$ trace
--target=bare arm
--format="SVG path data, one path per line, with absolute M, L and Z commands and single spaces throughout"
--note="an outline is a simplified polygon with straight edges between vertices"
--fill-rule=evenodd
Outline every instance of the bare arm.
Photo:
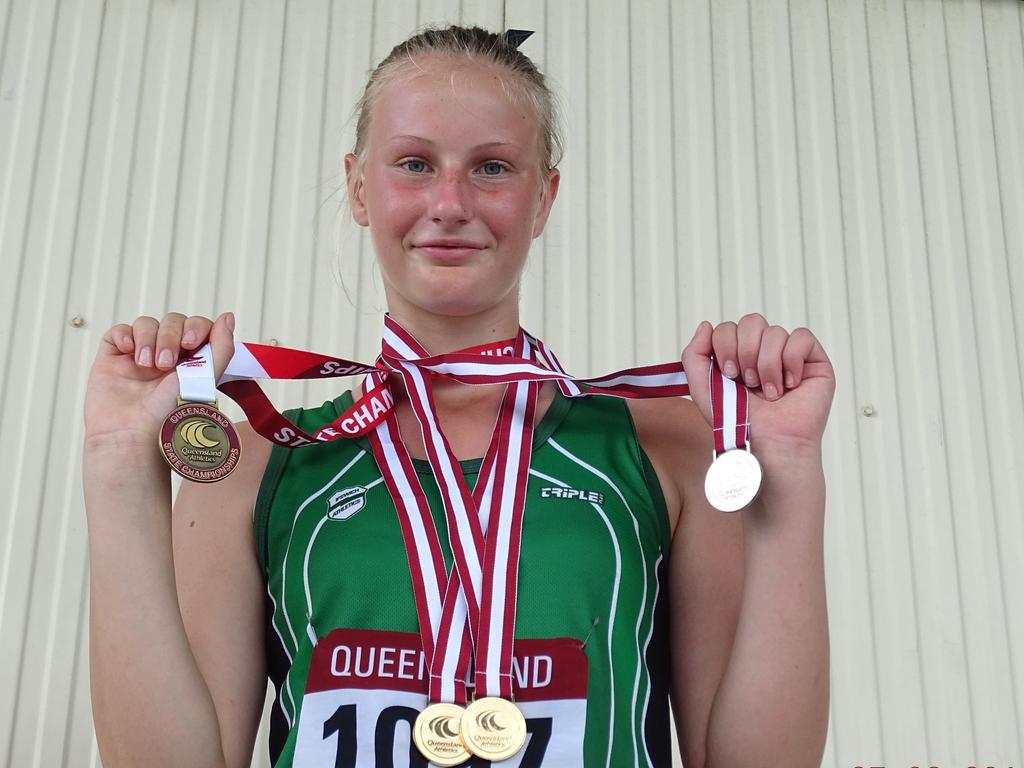
M 766 483 L 756 504 L 734 515 L 717 512 L 704 500 L 703 477 L 711 458 L 706 362 L 712 346 L 711 326 L 702 327 L 683 355 L 696 406 L 684 403 L 661 403 L 635 411 L 641 439 L 659 473 L 675 518 L 670 582 L 675 705 L 681 750 L 687 767 L 764 765 L 818 766 L 824 745 L 828 714 L 828 638 L 823 559 L 824 493 L 820 440 L 835 383 L 829 363 L 810 332 L 795 332 L 791 338 L 780 329 L 768 329 L 761 316 L 749 316 L 738 326 L 730 324 L 724 339 L 715 331 L 714 353 L 719 360 L 740 360 L 740 370 L 757 370 L 751 416 L 756 450 L 765 470 Z M 796 372 L 791 385 L 783 386 L 784 372 Z M 776 389 L 768 398 L 761 388 L 772 382 Z
M 707 766 L 747 766 L 754 755 L 767 764 L 819 766 L 828 724 L 829 645 L 823 562 L 824 486 L 818 453 L 817 472 L 809 469 L 796 484 L 787 482 L 787 474 L 797 462 L 774 462 L 766 466 L 766 485 L 756 505 L 742 512 L 745 548 L 745 573 L 739 623 L 729 664 L 716 697 L 708 729 Z M 814 458 L 808 457 L 804 466 L 813 467 Z M 785 509 L 785 520 L 777 512 Z
M 94 722 L 104 766 L 248 766 L 264 689 L 261 588 L 248 520 L 265 456 L 257 444 L 230 479 L 201 490 L 185 485 L 172 517 L 169 472 L 156 451 L 156 422 L 163 407 L 172 404 L 177 381 L 167 382 L 167 372 L 132 362 L 130 326 L 115 326 L 105 337 L 91 375 L 87 399 L 85 455 L 83 473 L 90 553 L 90 670 Z M 220 329 L 220 347 L 231 342 L 226 327 Z M 135 338 L 146 337 L 145 328 L 139 328 Z

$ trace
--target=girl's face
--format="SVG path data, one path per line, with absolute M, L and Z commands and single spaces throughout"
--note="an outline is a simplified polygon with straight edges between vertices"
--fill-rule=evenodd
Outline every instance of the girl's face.
M 558 187 L 558 171 L 541 172 L 541 138 L 536 118 L 529 109 L 510 100 L 498 78 L 512 76 L 490 65 L 431 56 L 418 60 L 424 71 L 395 79 L 383 88 L 372 108 L 361 175 L 355 155 L 346 156 L 346 170 L 353 217 L 360 225 L 369 227 L 381 269 L 390 312 L 401 318 L 423 313 L 467 317 L 496 310 L 518 313 L 518 284 L 532 239 L 541 234 Z

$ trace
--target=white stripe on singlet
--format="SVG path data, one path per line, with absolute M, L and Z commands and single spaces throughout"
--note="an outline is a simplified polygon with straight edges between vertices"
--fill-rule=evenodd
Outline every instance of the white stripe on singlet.
M 298 650 L 298 641 L 289 617 L 287 607 L 284 603 L 287 559 L 298 518 L 307 506 L 320 496 L 339 480 L 362 458 L 368 454 L 365 450 L 361 451 L 327 483 L 304 500 L 297 509 L 294 516 L 281 568 L 281 585 L 280 589 L 281 601 L 275 600 L 272 592 L 270 596 L 275 609 L 271 619 L 271 625 L 281 642 L 281 647 L 288 659 L 289 667 L 282 684 L 291 703 L 291 715 L 285 710 L 284 696 L 279 696 L 282 711 L 291 729 L 296 708 L 295 697 L 290 686 L 290 674 L 295 654 Z M 290 651 L 275 618 L 279 608 L 283 616 L 294 647 L 294 651 Z
M 312 626 L 312 617 L 315 613 L 312 603 L 312 598 L 308 574 L 309 559 L 316 539 L 325 522 L 330 519 L 328 515 L 324 515 L 318 524 L 308 542 L 303 561 L 303 583 L 306 602 L 307 628 L 307 633 L 315 647 L 318 639 Z M 384 481 L 383 476 L 364 486 L 367 492 Z
M 591 505 L 600 516 L 608 530 L 615 554 L 615 575 L 613 591 L 609 613 L 610 619 L 608 629 L 609 696 L 609 731 L 607 752 L 608 758 L 607 766 L 610 766 L 614 730 L 615 710 L 614 682 L 615 678 L 613 668 L 612 643 L 621 578 L 621 555 L 617 538 L 610 522 L 601 505 L 591 501 Z M 571 487 L 568 483 L 530 468 L 530 474 L 564 488 Z M 548 443 L 552 442 L 549 437 Z
M 643 659 L 646 660 L 646 654 L 648 649 L 653 635 L 654 623 L 654 616 L 657 606 L 661 583 L 657 576 L 660 565 L 663 559 L 663 554 L 659 554 L 658 558 L 654 566 L 654 577 L 655 588 L 654 597 L 651 603 L 651 618 L 649 632 L 644 644 L 644 648 Z M 643 709 L 640 721 L 641 725 L 645 723 L 650 702 L 652 685 L 650 674 L 648 674 L 648 679 L 647 692 L 645 696 Z M 649 746 L 646 739 L 642 739 L 648 766 L 654 766 L 649 751 Z
M 635 718 L 641 675 L 646 666 L 646 659 L 640 647 L 639 631 L 644 617 L 647 603 L 648 585 L 648 566 L 646 557 L 640 537 L 639 526 L 636 516 L 619 488 L 605 473 L 576 456 L 560 445 L 553 439 L 549 438 L 548 442 L 557 450 L 572 461 L 601 479 L 615 492 L 626 509 L 632 521 L 637 546 L 641 559 L 644 578 L 643 593 L 634 631 L 638 661 L 634 683 L 631 710 L 633 714 L 632 734 L 634 755 L 639 759 L 639 753 L 637 745 L 637 722 Z M 649 682 L 649 671 L 647 677 Z

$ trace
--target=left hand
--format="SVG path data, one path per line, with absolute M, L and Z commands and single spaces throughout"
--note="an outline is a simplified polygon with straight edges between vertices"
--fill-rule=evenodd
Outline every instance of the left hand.
M 745 315 L 738 323 L 724 322 L 713 328 L 709 322 L 703 321 L 682 353 L 682 360 L 693 399 L 710 425 L 712 421 L 708 376 L 712 354 L 726 375 L 746 385 L 751 394 L 749 402 L 750 436 L 759 458 L 782 454 L 779 458 L 815 452 L 820 456 L 821 442 L 835 388 L 835 376 L 830 360 L 816 337 L 807 328 L 798 328 L 791 333 L 779 326 L 772 326 L 758 313 Z

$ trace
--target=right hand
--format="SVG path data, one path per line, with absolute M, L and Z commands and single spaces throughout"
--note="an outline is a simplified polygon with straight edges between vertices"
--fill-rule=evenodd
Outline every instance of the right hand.
M 156 437 L 165 417 L 176 406 L 179 386 L 175 367 L 181 358 L 190 354 L 209 340 L 213 349 L 215 376 L 219 378 L 234 353 L 234 317 L 232 313 L 223 313 L 214 321 L 202 316 L 187 317 L 179 313 L 169 313 L 160 321 L 148 316 L 138 317 L 133 325 L 117 324 L 104 334 L 90 374 L 85 397 L 85 439 L 87 444 L 109 444 L 127 447 L 153 445 L 155 455 Z

